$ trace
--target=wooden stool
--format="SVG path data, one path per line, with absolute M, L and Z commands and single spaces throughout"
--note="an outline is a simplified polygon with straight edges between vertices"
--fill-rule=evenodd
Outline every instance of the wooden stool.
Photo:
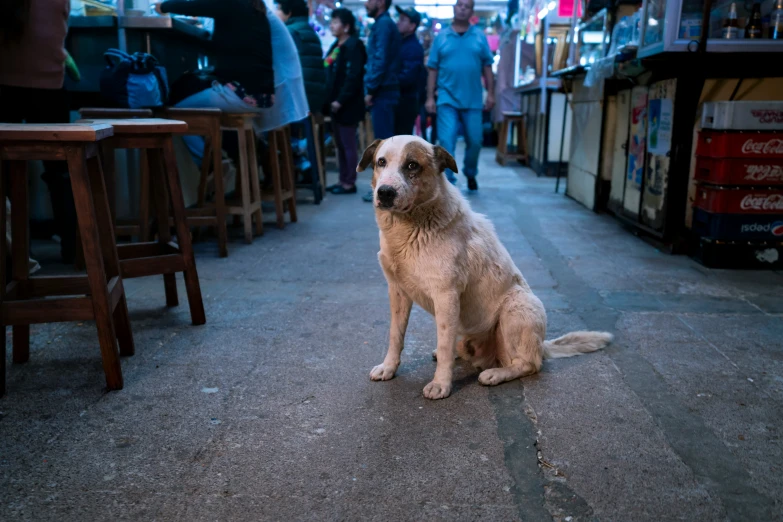
M 1 266 L 3 282 L 0 286 L 0 324 L 5 332 L 5 325 L 13 325 L 13 362 L 22 363 L 29 361 L 30 324 L 95 320 L 108 390 L 118 390 L 124 386 L 118 355 L 134 355 L 134 345 L 110 212 L 98 150 L 98 142 L 111 137 L 114 130 L 108 125 L 0 125 L 0 159 L 8 161 L 9 170 L 3 174 L 0 186 L 0 202 L 10 195 L 11 209 L 13 281 L 5 286 L 5 263 Z M 48 277 L 29 277 L 28 269 L 29 242 L 27 160 L 67 160 L 87 272 L 86 276 Z M 5 334 L 0 355 L 0 397 L 6 390 Z M 7 259 L 6 242 L 0 241 L 0 259 Z M 0 216 L 0 229 L 5 230 L 5 211 Z
M 329 156 L 325 156 L 323 159 L 323 168 L 326 169 L 328 162 L 333 162 L 336 169 L 339 169 L 339 165 L 338 136 L 336 124 L 331 117 L 324 117 L 324 128 L 328 126 L 329 130 L 331 131 L 332 141 L 332 150 L 333 154 Z
M 163 117 L 174 120 L 184 121 L 189 126 L 186 134 L 205 137 L 205 147 L 202 161 L 199 187 L 197 208 L 186 209 L 187 221 L 189 226 L 194 227 L 213 226 L 216 230 L 220 257 L 228 257 L 226 218 L 227 212 L 223 172 L 222 153 L 221 110 L 212 108 L 192 109 L 169 108 L 163 111 Z M 206 203 L 206 194 L 210 171 L 214 174 L 215 199 L 214 203 Z
M 145 118 L 149 118 L 153 116 L 152 110 L 148 109 L 111 108 L 82 108 L 79 111 L 81 119 L 124 119 Z
M 136 119 L 132 120 L 98 120 L 111 124 L 115 134 L 107 140 L 109 149 L 141 149 L 147 151 L 152 193 L 154 198 L 158 231 L 158 241 L 122 245 L 118 247 L 122 277 L 129 278 L 163 275 L 167 306 L 178 306 L 175 272 L 183 272 L 190 309 L 192 324 L 197 325 L 205 324 L 206 320 L 197 270 L 185 213 L 185 208 L 172 139 L 172 135 L 187 133 L 187 124 L 180 121 L 160 119 Z M 169 203 L 171 203 L 178 244 L 172 243 L 169 224 Z
M 307 184 L 297 185 L 305 188 L 310 188 L 313 192 L 315 205 L 320 204 L 325 194 L 325 176 L 324 167 L 322 163 L 322 145 L 320 139 L 320 133 L 318 121 L 324 118 L 321 114 L 314 114 L 310 112 L 308 118 L 304 125 L 309 127 L 305 129 L 305 137 L 307 141 L 308 158 L 311 164 L 311 181 L 308 187 Z
M 318 173 L 320 180 L 322 194 L 322 198 L 325 197 L 326 191 L 326 179 L 324 153 L 324 146 L 322 136 L 325 118 L 321 113 L 315 114 L 311 114 L 310 116 L 313 129 L 316 151 L 316 157 L 318 165 Z
M 239 156 L 240 163 L 237 167 L 237 174 L 236 191 L 239 195 L 240 201 L 228 204 L 226 210 L 229 215 L 239 216 L 243 218 L 245 240 L 248 244 L 252 243 L 253 237 L 252 221 L 254 216 L 256 221 L 255 230 L 257 235 L 263 235 L 263 222 L 261 206 L 261 194 L 255 143 L 255 136 L 252 123 L 254 118 L 259 115 L 254 112 L 248 113 L 221 113 L 221 130 L 238 132 Z
M 146 150 L 141 150 L 139 160 L 140 194 L 138 217 L 136 221 L 116 220 L 116 180 L 114 155 L 103 152 L 102 157 L 105 173 L 109 174 L 105 179 L 116 236 L 122 237 L 131 236 L 136 237 L 143 242 L 149 241 L 150 202 L 150 177 L 148 167 L 149 162 L 146 156 Z M 79 110 L 82 120 L 133 119 L 153 117 L 153 112 L 149 109 L 105 108 L 83 108 Z M 106 146 L 105 142 L 102 147 Z
M 274 202 L 276 211 L 277 227 L 282 230 L 285 226 L 285 211 L 287 207 L 292 224 L 297 221 L 296 198 L 296 189 L 293 176 L 293 155 L 291 147 L 290 127 L 286 126 L 268 132 L 269 143 L 268 156 L 264 158 L 265 172 L 271 175 L 272 193 L 264 192 L 261 200 Z
M 496 162 L 501 165 L 505 166 L 507 161 L 512 160 L 520 161 L 528 166 L 528 159 L 526 129 L 526 116 L 520 112 L 503 112 L 503 120 L 499 134 L 499 142 L 497 147 Z M 508 152 L 509 129 L 513 135 L 516 130 L 516 152 Z

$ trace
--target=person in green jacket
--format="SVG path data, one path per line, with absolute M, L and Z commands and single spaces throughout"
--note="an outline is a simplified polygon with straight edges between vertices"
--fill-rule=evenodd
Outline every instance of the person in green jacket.
M 318 113 L 323 105 L 326 94 L 326 77 L 323 65 L 323 51 L 321 41 L 313 28 L 309 24 L 309 10 L 305 0 L 276 0 L 276 8 L 278 17 L 284 22 L 294 41 L 300 58 L 306 94 L 311 113 Z

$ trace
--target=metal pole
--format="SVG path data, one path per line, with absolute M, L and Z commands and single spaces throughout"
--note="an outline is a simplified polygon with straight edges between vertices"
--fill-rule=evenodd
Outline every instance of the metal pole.
M 117 0 L 117 4 L 116 8 L 118 20 L 118 46 L 121 51 L 127 52 L 127 44 L 126 31 L 122 25 L 122 22 L 125 15 L 125 0 Z
M 561 136 L 561 141 L 559 153 L 559 158 L 557 170 L 555 193 L 559 193 L 559 186 L 560 182 L 563 158 L 562 159 L 565 140 L 565 132 L 567 120 L 568 100 L 568 93 L 567 89 L 564 89 L 564 98 L 565 96 L 563 111 L 562 129 Z

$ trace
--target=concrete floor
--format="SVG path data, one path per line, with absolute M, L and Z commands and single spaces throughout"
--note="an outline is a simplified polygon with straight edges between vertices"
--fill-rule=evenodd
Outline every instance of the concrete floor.
M 106 394 L 94 327 L 88 323 L 34 327 L 31 362 L 10 368 L 8 396 L 0 401 L 0 520 L 504 520 L 783 520 L 783 320 L 782 273 L 708 270 L 686 258 L 663 255 L 619 226 L 611 217 L 595 215 L 553 191 L 553 180 L 535 178 L 528 170 L 495 167 L 489 149 L 482 154 L 481 191 L 470 198 L 475 209 L 489 215 L 522 272 L 548 308 L 550 338 L 574 329 L 607 329 L 618 339 L 606 352 L 546 363 L 541 374 L 494 388 L 480 387 L 472 370 L 460 367 L 454 392 L 448 400 L 431 402 L 420 395 L 434 370 L 435 329 L 429 315 L 414 308 L 401 370 L 393 381 L 375 384 L 367 375 L 385 353 L 389 315 L 385 283 L 376 258 L 378 238 L 371 207 L 356 196 L 330 196 L 321 206 L 300 205 L 300 222 L 280 231 L 271 226 L 253 245 L 232 244 L 229 259 L 217 259 L 214 244 L 198 244 L 198 263 L 209 320 L 205 327 L 190 327 L 187 306 L 165 310 L 160 279 L 127 282 L 137 355 L 123 360 L 125 390 Z

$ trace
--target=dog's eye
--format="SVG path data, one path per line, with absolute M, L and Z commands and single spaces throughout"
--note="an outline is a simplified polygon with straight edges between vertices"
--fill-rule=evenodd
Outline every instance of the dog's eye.
M 377 161 L 378 166 L 383 167 L 386 165 L 386 160 L 383 158 L 379 158 Z
M 410 170 L 416 170 L 419 166 L 419 164 L 415 162 L 409 162 L 406 166 L 407 169 Z

